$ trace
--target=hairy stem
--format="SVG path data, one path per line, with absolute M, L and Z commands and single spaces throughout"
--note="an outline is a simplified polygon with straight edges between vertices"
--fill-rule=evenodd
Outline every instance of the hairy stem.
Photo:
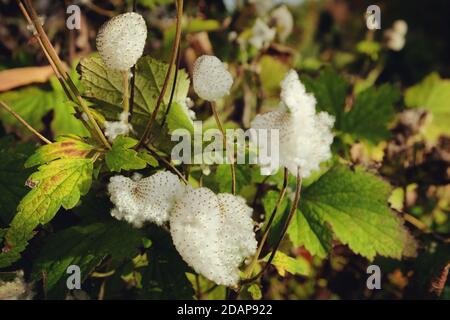
M 236 191 L 236 177 L 234 161 L 233 157 L 230 156 L 228 152 L 228 148 L 227 142 L 226 133 L 221 122 L 219 115 L 217 111 L 215 102 L 211 101 L 210 103 L 211 107 L 216 123 L 218 127 L 221 132 L 223 139 L 223 144 L 227 157 L 230 162 L 230 166 L 232 179 L 232 194 L 235 195 Z M 233 143 L 233 147 L 234 149 L 234 145 Z
M 0 100 L 0 106 L 12 115 L 22 124 L 31 132 L 35 135 L 45 143 L 47 144 L 51 144 L 52 142 L 41 134 L 35 129 L 11 108 L 4 102 Z
M 180 44 L 182 27 L 183 5 L 183 0 L 176 0 L 177 13 L 176 30 L 175 38 L 171 54 L 170 62 L 162 88 L 155 107 L 149 120 L 147 124 L 143 134 L 138 144 L 137 143 L 137 148 L 146 143 L 151 131 L 152 126 L 155 121 L 161 104 L 164 98 L 168 85 L 172 71 L 173 66 L 175 65 Z

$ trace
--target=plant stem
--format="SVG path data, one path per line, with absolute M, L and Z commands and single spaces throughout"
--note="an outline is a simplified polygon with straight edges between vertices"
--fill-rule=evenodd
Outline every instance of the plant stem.
M 129 72 L 128 70 L 122 72 L 123 80 L 123 112 L 129 114 L 130 107 L 129 100 Z M 128 122 L 128 118 L 127 116 L 126 122 Z
M 112 148 L 95 120 L 86 103 L 75 85 L 65 70 L 64 66 L 58 56 L 52 45 L 49 40 L 41 24 L 38 16 L 30 0 L 24 0 L 25 4 L 24 6 L 21 0 L 17 0 L 18 4 L 22 11 L 25 10 L 30 18 L 46 52 L 48 53 L 48 55 L 70 90 L 71 90 L 78 104 L 87 115 L 101 143 L 103 143 L 108 149 Z
M 204 292 L 205 295 L 210 293 L 215 290 L 218 286 L 219 285 L 215 284 L 213 286 L 208 289 Z
M 254 256 L 251 262 L 246 269 L 244 273 L 247 278 L 251 277 L 254 269 L 259 259 L 259 257 L 266 242 L 268 237 L 271 225 L 273 222 L 280 205 L 281 204 L 286 192 L 288 181 L 288 170 L 284 168 L 284 177 L 283 184 L 278 197 L 276 204 L 271 213 L 268 223 L 267 223 L 262 237 L 260 243 Z
M 147 146 L 144 146 L 144 148 L 148 151 L 154 156 L 164 163 L 168 169 L 173 171 L 187 186 L 189 183 L 188 181 L 180 171 L 172 164 L 167 160 L 159 155 Z
M 139 142 L 136 147 L 137 148 L 146 143 L 148 138 L 150 134 L 153 123 L 156 119 L 160 106 L 164 98 L 168 85 L 172 71 L 172 69 L 176 62 L 177 56 L 177 52 L 179 49 L 180 44 L 182 27 L 183 5 L 183 0 L 176 0 L 177 13 L 176 30 L 175 38 L 174 43 L 172 49 L 170 61 L 164 82 L 154 110 L 153 111 L 150 119 Z
M 296 187 L 295 196 L 287 219 L 284 225 L 283 229 L 279 238 L 276 244 L 273 249 L 271 254 L 267 262 L 264 267 L 258 275 L 258 277 L 262 276 L 264 273 L 268 268 L 272 262 L 279 247 L 288 229 L 290 223 L 293 217 L 297 210 L 299 200 L 300 200 L 301 189 L 302 183 L 302 178 L 300 172 L 300 168 L 297 169 Z
M 130 87 L 129 106 L 129 111 L 128 122 L 131 122 L 133 112 L 134 108 L 135 85 L 136 71 L 136 65 L 132 65 L 134 66 L 131 69 L 131 76 Z M 133 0 L 132 9 L 133 12 L 136 12 L 137 6 L 137 0 Z
M 197 300 L 201 300 L 202 299 L 202 295 L 200 281 L 199 276 L 197 273 L 195 276 L 196 281 L 197 291 L 196 296 L 197 294 Z
M 43 43 L 40 37 L 36 36 L 35 38 L 38 42 L 47 59 L 53 70 L 64 92 L 70 101 L 76 103 L 73 96 L 67 87 L 66 83 L 64 81 L 63 77 L 58 70 L 55 64 L 52 60 Z M 100 140 L 98 136 L 96 131 L 91 128 L 86 121 L 82 118 L 80 110 L 75 109 L 77 118 L 81 121 L 91 134 L 92 136 L 96 136 Z M 17 1 L 17 3 L 28 24 L 30 25 L 34 25 L 31 19 L 22 2 Z
M 47 144 L 51 144 L 52 142 L 41 134 L 35 129 L 11 108 L 4 102 L 0 100 L 0 106 L 12 115 L 22 124 L 30 131 L 45 143 Z
M 131 122 L 132 116 L 134 109 L 134 105 L 135 87 L 136 67 L 137 66 L 133 66 L 131 70 L 131 74 L 132 74 L 130 82 L 130 88 L 129 107 L 129 111 L 128 122 Z
M 35 37 L 35 38 L 38 42 L 47 59 L 63 89 L 66 94 L 70 100 L 74 101 L 72 96 L 70 94 L 64 81 L 62 77 L 51 58 L 49 54 L 45 48 L 40 37 Z M 17 2 L 19 8 L 27 21 L 28 25 L 34 25 L 32 20 L 31 19 L 22 2 L 18 1 Z
M 180 64 L 180 53 L 181 51 L 180 46 L 177 51 L 177 57 L 175 73 L 172 85 L 171 93 L 170 95 L 169 102 L 162 120 L 161 125 L 162 129 L 164 127 L 167 117 L 170 111 L 174 96 L 178 75 Z
M 106 16 L 110 18 L 114 16 L 114 11 L 112 11 L 102 8 L 95 4 L 89 1 L 82 3 L 88 8 L 100 15 Z
M 235 195 L 236 191 L 236 177 L 234 161 L 233 157 L 230 156 L 228 152 L 228 148 L 226 134 L 217 111 L 215 102 L 211 101 L 210 103 L 211 107 L 216 123 L 218 127 L 221 132 L 223 139 L 223 144 L 228 160 L 229 158 L 231 171 L 232 181 L 232 194 Z M 234 142 L 233 144 L 233 150 L 234 148 Z

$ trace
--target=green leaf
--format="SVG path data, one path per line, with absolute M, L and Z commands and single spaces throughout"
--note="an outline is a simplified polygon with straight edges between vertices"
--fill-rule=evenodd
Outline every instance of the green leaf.
M 332 247 L 333 234 L 328 225 L 319 217 L 314 212 L 308 211 L 302 212 L 297 210 L 290 224 L 287 232 L 291 240 L 295 246 L 304 246 L 313 255 L 324 258 L 328 255 Z
M 335 127 L 339 129 L 341 124 L 344 113 L 345 102 L 346 96 L 349 86 L 345 79 L 331 69 L 325 69 L 319 76 L 318 78 L 314 79 L 308 76 L 302 76 L 301 80 L 308 92 L 312 92 L 317 100 L 317 110 L 324 111 L 336 117 Z
M 219 192 L 223 192 L 227 193 L 231 192 L 232 187 L 231 166 L 228 164 L 219 164 L 217 168 L 215 176 L 215 180 L 219 187 Z M 236 183 L 236 192 L 238 193 L 242 188 L 250 183 L 251 179 L 251 172 L 249 166 L 241 165 L 235 165 Z
M 24 144 L 14 144 L 11 137 L 5 137 L 0 140 L 0 226 L 6 226 L 11 220 L 15 212 L 17 206 L 22 197 L 27 193 L 28 189 L 25 185 L 27 178 L 31 173 L 31 170 L 24 168 L 24 163 L 34 149 L 33 145 L 28 143 Z
M 279 91 L 280 83 L 282 81 L 289 69 L 288 65 L 285 64 L 269 55 L 264 55 L 260 61 L 260 67 L 261 71 L 260 73 L 261 85 L 264 93 L 269 96 L 278 95 Z
M 365 40 L 360 42 L 359 42 L 356 47 L 357 51 L 368 56 L 373 60 L 377 60 L 379 56 L 379 53 L 381 49 L 381 44 L 378 42 L 370 40 Z
M 140 158 L 144 160 L 147 164 L 153 167 L 157 167 L 159 163 L 158 162 L 156 158 L 155 158 L 151 155 L 145 150 L 140 150 L 138 153 Z
M 107 108 L 114 110 L 116 117 L 114 120 L 118 120 L 117 116 L 122 110 L 123 83 L 121 72 L 108 69 L 98 55 L 94 55 L 81 61 L 81 81 L 84 88 L 86 96 L 97 104 L 93 107 Z M 138 60 L 136 67 L 134 113 L 138 115 L 144 115 L 147 120 L 155 108 L 157 100 L 162 88 L 168 67 L 168 64 L 158 61 L 148 56 L 144 56 Z M 178 72 L 177 83 L 173 99 L 173 102 L 183 105 L 185 104 L 190 82 L 184 69 Z M 171 85 L 173 82 L 173 74 L 169 82 L 169 86 L 164 97 L 157 120 L 161 118 L 165 112 L 168 103 L 170 99 L 171 89 Z M 186 114 L 188 110 L 183 110 Z
M 91 272 L 107 257 L 111 257 L 111 270 L 126 259 L 131 259 L 138 254 L 138 249 L 142 244 L 142 236 L 140 230 L 133 228 L 126 223 L 113 220 L 107 222 L 71 227 L 52 235 L 47 238 L 32 269 L 32 276 L 33 280 L 39 280 L 44 272 L 46 276 L 45 290 L 49 292 L 49 297 L 64 298 L 64 294 L 67 290 L 66 283 L 68 266 L 75 265 L 79 266 L 81 271 L 82 281 L 86 280 Z
M 424 134 L 429 140 L 434 141 L 442 134 L 450 135 L 450 128 L 448 124 L 450 123 L 450 80 L 442 80 L 437 73 L 433 73 L 428 76 L 420 83 L 406 90 L 405 95 L 405 106 L 422 108 L 428 111 L 431 115 L 431 123 L 427 124 L 424 129 Z
M 151 235 L 152 245 L 148 252 L 148 266 L 143 270 L 142 277 L 142 285 L 143 289 L 142 298 L 149 299 L 192 299 L 194 292 L 192 285 L 186 276 L 186 272 L 190 272 L 189 268 L 180 256 L 173 245 L 169 234 L 160 228 L 152 227 Z
M 154 9 L 157 5 L 164 5 L 172 3 L 172 0 L 137 0 L 138 4 L 148 8 L 150 9 Z M 127 0 L 128 3 L 131 4 L 134 2 L 131 0 Z
M 28 185 L 36 185 L 22 200 L 17 208 L 17 212 L 8 230 L 6 237 L 7 243 L 12 246 L 27 240 L 31 238 L 33 230 L 40 224 L 48 223 L 55 215 L 61 206 L 66 209 L 71 209 L 77 204 L 81 196 L 87 193 L 90 187 L 91 183 L 93 167 L 93 161 L 89 159 L 76 158 L 78 159 L 60 159 L 41 166 L 38 171 L 32 174 L 28 179 Z
M 317 106 L 318 110 L 327 112 L 336 117 L 335 129 L 348 134 L 355 139 L 362 139 L 375 144 L 391 136 L 388 127 L 394 116 L 393 104 L 397 102 L 400 97 L 400 93 L 398 89 L 390 85 L 386 84 L 377 89 L 373 87 L 367 89 L 358 94 L 350 111 L 345 112 L 345 104 L 346 96 L 349 86 L 345 79 L 333 71 L 326 69 L 315 79 L 303 75 L 301 79 L 305 86 L 308 92 L 312 92 L 317 100 Z
M 51 124 L 51 128 L 55 135 L 56 136 L 72 134 L 77 134 L 77 135 L 86 137 L 90 135 L 88 131 L 85 127 L 83 123 L 75 117 L 75 111 L 74 104 L 70 101 L 61 100 L 64 102 L 54 105 L 54 115 L 53 120 Z
M 393 119 L 394 115 L 393 105 L 400 99 L 400 93 L 398 89 L 390 85 L 386 84 L 377 89 L 372 87 L 365 90 L 358 94 L 351 110 L 343 118 L 341 130 L 352 135 L 355 139 L 363 139 L 371 142 L 375 144 L 390 137 L 390 132 L 387 127 Z
M 42 119 L 51 109 L 51 106 L 55 104 L 55 98 L 52 92 L 43 90 L 37 87 L 31 87 L 33 86 L 18 90 L 0 94 L 0 100 L 5 101 L 9 106 L 38 131 L 44 129 L 44 125 Z M 25 136 L 29 136 L 33 135 L 26 130 L 12 115 L 3 110 L 0 111 L 2 122 L 5 124 L 14 126 L 18 131 Z
M 209 280 L 201 275 L 191 273 L 187 273 L 187 277 L 189 280 L 193 288 L 195 288 L 197 294 L 199 291 L 199 286 L 200 288 L 201 296 L 201 300 L 220 300 L 224 299 L 227 295 L 225 286 L 216 285 L 215 283 Z
M 32 188 L 20 202 L 17 208 L 17 212 L 12 221 L 5 237 L 4 251 L 0 256 L 0 266 L 5 266 L 19 257 L 19 253 L 25 249 L 28 240 L 33 237 L 33 231 L 38 225 L 47 223 L 53 218 L 60 208 L 71 209 L 79 202 L 81 196 L 87 193 L 91 185 L 93 169 L 93 160 L 81 157 L 86 155 L 85 151 L 86 145 L 79 141 L 74 142 L 74 138 L 68 137 L 51 144 L 40 148 L 31 158 L 30 165 L 43 164 L 27 179 L 27 185 Z M 64 149 L 64 142 L 68 142 L 73 149 Z M 79 153 L 79 147 L 83 152 Z
M 123 109 L 122 102 L 123 78 L 120 72 L 108 69 L 98 55 L 94 55 L 81 61 L 81 82 L 87 98 L 93 103 L 92 108 L 101 112 L 108 121 L 117 121 Z M 132 124 L 137 136 L 142 134 L 155 107 L 163 85 L 168 65 L 158 61 L 148 56 L 139 59 L 136 68 L 134 108 L 131 124 Z M 190 82 L 185 70 L 179 70 L 171 110 L 168 115 L 166 124 L 172 132 L 179 125 L 185 128 L 190 127 L 189 122 L 192 124 L 186 104 L 186 100 Z M 154 123 L 151 130 L 152 141 L 153 146 L 166 153 L 170 153 L 175 144 L 171 141 L 166 128 L 161 128 L 160 124 L 165 113 L 170 97 L 173 79 L 172 75 L 165 95 Z
M 281 251 L 277 251 L 273 260 L 272 259 L 272 263 L 276 268 L 280 276 L 285 277 L 287 272 L 288 272 L 294 275 L 302 275 L 307 276 L 311 273 L 311 269 L 310 265 L 307 260 L 301 257 L 295 258 L 290 257 L 282 252 Z M 263 260 L 267 262 L 269 260 L 270 254 L 263 259 Z
M 89 132 L 85 128 L 81 121 L 74 116 L 74 107 L 68 103 L 64 91 L 54 76 L 50 81 L 51 85 L 51 90 L 44 90 L 38 87 L 32 86 L 21 89 L 0 94 L 0 100 L 4 101 L 25 120 L 38 131 L 44 129 L 43 117 L 49 112 L 53 110 L 54 116 L 51 125 L 52 130 L 55 136 L 66 134 L 77 134 L 81 136 L 89 136 Z M 15 127 L 15 131 L 19 132 L 21 136 L 28 137 L 33 135 L 11 115 L 4 110 L 0 110 L 1 118 L 5 124 Z
M 403 221 L 392 212 L 388 205 L 388 200 L 391 190 L 390 186 L 381 179 L 359 168 L 353 171 L 343 166 L 338 165 L 329 170 L 303 192 L 299 205 L 300 209 L 291 225 L 289 234 L 294 243 L 302 243 L 312 253 L 324 256 L 331 246 L 331 235 L 327 226 L 329 225 L 338 239 L 343 243 L 349 246 L 351 250 L 371 260 L 377 255 L 400 259 L 403 256 L 410 256 L 415 254 L 415 242 L 403 225 Z
M 204 32 L 208 32 L 215 31 L 221 28 L 221 24 L 218 20 L 208 19 L 207 20 L 200 18 L 191 17 L 190 19 L 187 19 L 182 22 L 182 32 L 183 34 Z M 163 43 L 164 52 L 168 54 L 171 52 L 169 51 L 175 38 L 176 30 L 176 25 L 174 22 L 172 25 L 164 30 Z
M 170 133 L 177 129 L 185 129 L 189 131 L 192 136 L 194 133 L 194 128 L 192 120 L 181 105 L 175 101 L 171 106 L 167 119 L 167 123 Z
M 254 283 L 249 286 L 247 290 L 250 294 L 253 300 L 260 300 L 262 299 L 262 295 L 261 288 L 258 284 Z
M 112 171 L 120 172 L 121 170 L 125 170 L 142 169 L 146 167 L 147 163 L 146 161 L 139 157 L 138 151 L 131 149 L 137 145 L 138 141 L 132 138 L 123 136 L 118 136 L 115 140 L 110 151 L 106 153 L 106 158 L 105 158 L 108 168 Z
M 426 106 L 436 87 L 441 81 L 439 74 L 435 72 L 433 72 L 426 77 L 419 83 L 407 89 L 405 93 L 405 102 L 406 106 L 411 107 L 422 107 Z
M 57 138 L 56 142 L 41 147 L 26 161 L 25 165 L 27 168 L 53 161 L 53 160 L 58 159 L 85 158 L 90 152 L 94 150 L 93 146 L 87 143 L 82 139 L 74 135 L 69 135 L 63 136 Z

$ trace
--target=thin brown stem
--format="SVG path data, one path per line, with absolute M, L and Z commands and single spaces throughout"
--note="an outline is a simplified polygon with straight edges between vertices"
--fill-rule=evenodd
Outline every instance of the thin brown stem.
M 109 143 L 100 128 L 89 109 L 86 103 L 82 97 L 79 91 L 67 73 L 63 64 L 52 45 L 45 32 L 42 26 L 39 18 L 30 0 L 24 0 L 25 4 L 23 4 L 22 0 L 16 0 L 21 10 L 26 12 L 29 17 L 30 18 L 37 33 L 37 37 L 41 40 L 42 44 L 50 59 L 54 64 L 59 73 L 62 77 L 67 86 L 72 92 L 75 97 L 76 101 L 81 108 L 83 112 L 85 112 L 89 119 L 101 143 L 103 143 L 109 150 L 111 147 Z
M 88 8 L 100 15 L 106 16 L 111 18 L 112 17 L 114 16 L 114 11 L 112 11 L 102 8 L 95 4 L 89 1 L 82 3 Z
M 202 298 L 202 293 L 201 288 L 200 279 L 198 274 L 195 275 L 197 289 L 196 296 L 197 296 L 197 300 L 201 300 Z
M 213 285 L 213 286 L 208 289 L 204 292 L 205 295 L 210 293 L 216 289 L 217 287 L 218 289 L 218 285 L 216 284 Z
M 134 65 L 131 69 L 130 91 L 129 102 L 129 109 L 128 122 L 131 122 L 134 109 L 134 105 L 135 87 L 136 69 L 136 65 Z M 137 0 L 133 0 L 132 7 L 132 11 L 136 13 L 137 7 Z
M 211 107 L 216 123 L 218 127 L 221 132 L 223 140 L 223 144 L 226 154 L 227 157 L 230 162 L 230 166 L 232 179 L 232 194 L 235 195 L 236 193 L 236 175 L 234 161 L 233 157 L 230 156 L 228 152 L 228 147 L 227 142 L 226 133 L 221 122 L 219 115 L 217 111 L 215 102 L 211 101 L 210 103 Z M 233 150 L 234 148 L 234 142 L 233 145 Z
M 171 108 L 175 92 L 178 75 L 179 70 L 180 66 L 180 53 L 181 51 L 180 46 L 177 51 L 177 57 L 175 73 L 172 85 L 171 93 L 170 95 L 169 102 L 164 115 L 161 123 L 161 127 L 164 127 L 166 120 Z
M 132 74 L 130 82 L 130 88 L 129 107 L 129 112 L 128 121 L 131 122 L 132 116 L 134 109 L 134 105 L 135 87 L 136 67 L 137 66 L 133 66 L 131 70 L 131 74 Z
M 293 217 L 297 210 L 299 200 L 300 200 L 301 189 L 302 183 L 302 179 L 299 167 L 297 170 L 296 187 L 295 196 L 287 219 L 283 227 L 283 229 L 279 238 L 276 244 L 273 249 L 271 254 L 267 262 L 264 267 L 261 271 L 258 277 L 262 276 L 264 273 L 268 268 L 272 262 L 281 243 L 287 231 L 291 221 Z
M 267 223 L 262 237 L 260 243 L 254 256 L 251 262 L 246 269 L 245 272 L 246 277 L 250 277 L 252 275 L 254 268 L 258 261 L 263 248 L 268 238 L 269 232 L 277 212 L 282 202 L 286 192 L 288 181 L 288 170 L 284 168 L 284 177 L 283 184 L 281 189 L 276 203 L 270 215 L 268 223 Z
M 136 147 L 137 148 L 146 143 L 150 134 L 151 130 L 153 124 L 156 120 L 160 106 L 164 98 L 169 82 L 173 67 L 175 65 L 177 57 L 177 52 L 179 48 L 181 39 L 182 26 L 183 6 L 183 0 L 176 0 L 177 14 L 176 27 L 176 31 L 174 43 L 172 49 L 170 61 L 164 82 L 154 110 L 153 111 L 151 117 L 148 122 L 145 129 L 143 134 L 139 142 Z
M 180 171 L 171 163 L 163 157 L 160 156 L 155 152 L 147 146 L 144 146 L 144 148 L 148 151 L 155 157 L 159 160 L 163 162 L 168 169 L 172 171 L 187 185 L 188 183 L 188 181 Z
M 130 109 L 129 100 L 129 71 L 127 70 L 122 72 L 123 82 L 123 112 L 128 114 Z M 128 121 L 128 118 L 125 120 Z
M 19 115 L 3 101 L 0 101 L 0 106 L 12 115 L 22 124 L 31 132 L 35 135 L 45 143 L 47 144 L 51 144 L 52 142 L 41 134 L 35 129 L 25 120 Z

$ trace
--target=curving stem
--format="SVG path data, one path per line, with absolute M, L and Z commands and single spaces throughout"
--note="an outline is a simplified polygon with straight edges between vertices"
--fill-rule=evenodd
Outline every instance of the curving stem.
M 211 107 L 216 123 L 218 127 L 221 132 L 223 139 L 223 144 L 227 157 L 230 162 L 231 173 L 232 179 L 232 194 L 235 195 L 236 193 L 236 179 L 235 166 L 233 157 L 230 156 L 227 151 L 228 149 L 226 134 L 217 111 L 215 102 L 211 101 L 210 103 Z M 233 144 L 233 149 L 234 147 L 234 142 Z

